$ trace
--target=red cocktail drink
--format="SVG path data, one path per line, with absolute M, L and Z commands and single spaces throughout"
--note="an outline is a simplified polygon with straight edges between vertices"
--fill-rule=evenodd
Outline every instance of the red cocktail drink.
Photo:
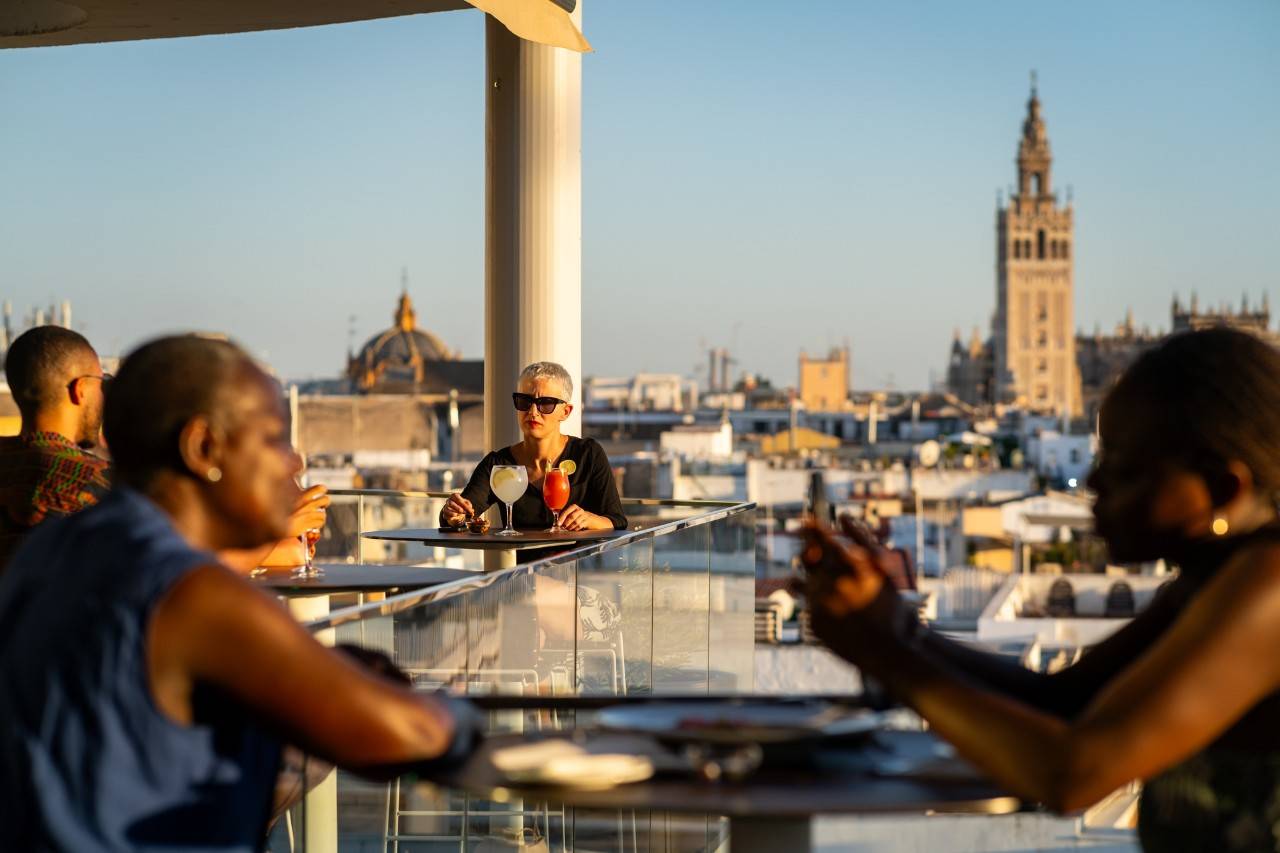
M 558 532 L 562 530 L 558 521 L 559 513 L 568 503 L 570 492 L 568 476 L 565 472 L 557 468 L 549 470 L 545 476 L 543 484 L 543 495 L 546 505 L 553 513 L 553 523 L 548 532 Z

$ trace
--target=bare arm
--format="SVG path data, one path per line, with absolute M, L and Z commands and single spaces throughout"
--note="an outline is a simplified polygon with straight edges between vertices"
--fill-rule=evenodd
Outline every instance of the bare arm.
M 299 746 L 344 767 L 358 769 L 428 760 L 446 753 L 454 736 L 455 722 L 440 701 L 413 692 L 373 674 L 315 641 L 271 598 L 225 568 L 208 565 L 188 573 L 157 605 L 149 622 L 148 653 L 152 692 L 159 708 L 180 723 L 190 722 L 192 692 L 198 682 L 217 686 L 258 713 Z
M 921 626 L 916 647 L 937 664 L 959 671 L 976 684 L 1065 719 L 1076 717 L 1115 675 L 1144 652 L 1175 619 L 1190 590 L 1184 587 L 1189 582 L 1183 579 L 1175 582 L 1175 587 L 1160 595 L 1140 614 L 1096 646 L 1077 663 L 1053 674 L 1034 672 L 1014 662 L 973 645 L 953 640 Z M 870 564 L 884 572 L 885 550 L 868 531 L 852 519 L 841 518 L 841 527 L 846 536 L 865 553 Z
M 457 521 L 459 515 L 464 515 L 468 512 L 473 515 L 483 514 L 494 500 L 489 486 L 490 474 L 495 463 L 496 453 L 490 452 L 478 463 L 465 487 L 457 497 L 461 498 L 461 502 L 451 500 L 441 509 L 440 524 L 446 526 L 451 522 Z
M 219 552 L 218 557 L 224 565 L 241 574 L 246 574 L 259 567 L 289 567 L 302 565 L 305 561 L 301 540 L 297 538 L 289 538 L 276 543 L 252 549 L 230 549 Z
M 600 528 L 623 530 L 627 528 L 627 519 L 624 513 L 610 461 L 603 449 L 597 442 L 589 439 L 587 455 L 583 460 L 591 462 L 586 473 L 590 478 L 583 502 L 592 506 L 593 513 L 609 523 Z
M 1065 719 L 1071 719 L 1079 715 L 1109 681 L 1144 652 L 1176 618 L 1178 607 L 1173 594 L 1161 594 L 1140 614 L 1089 651 L 1080 661 L 1053 674 L 1038 673 L 972 645 L 950 639 L 935 632 L 924 630 L 920 647 L 939 664 L 957 669 L 976 684 Z
M 869 624 L 873 607 L 859 579 L 837 577 L 822 597 L 823 629 L 836 650 L 879 678 L 920 713 L 964 755 L 1014 792 L 1063 811 L 1088 805 L 1130 779 L 1146 779 L 1203 749 L 1280 684 L 1280 664 L 1271 652 L 1280 640 L 1280 552 L 1273 549 L 1223 568 L 1149 650 L 1119 672 L 1075 720 L 1067 721 L 974 683 L 953 668 Z

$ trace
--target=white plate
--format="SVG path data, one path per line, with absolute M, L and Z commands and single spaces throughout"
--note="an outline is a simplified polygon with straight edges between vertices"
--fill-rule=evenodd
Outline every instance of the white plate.
M 550 740 L 504 748 L 493 753 L 492 760 L 495 767 L 512 783 L 546 785 L 580 789 L 601 790 L 624 784 L 648 780 L 655 772 L 654 763 L 647 756 L 619 753 L 593 753 L 576 744 L 562 740 Z

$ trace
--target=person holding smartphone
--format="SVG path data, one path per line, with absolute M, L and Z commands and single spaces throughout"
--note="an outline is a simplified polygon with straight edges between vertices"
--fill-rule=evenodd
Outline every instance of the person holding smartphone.
M 881 682 L 970 760 L 1015 794 L 1062 812 L 1085 808 L 1131 780 L 1143 781 L 1138 832 L 1144 851 L 1280 849 L 1280 726 L 1280 561 L 1280 351 L 1247 333 L 1221 328 L 1175 335 L 1143 354 L 1116 383 L 1100 410 L 1100 459 L 1088 482 L 1094 494 L 1096 526 L 1115 562 L 1169 561 L 1180 566 L 1177 577 L 1132 621 L 1083 655 L 1079 662 L 1054 674 L 1039 674 L 927 630 L 886 581 L 881 550 L 850 521 L 842 524 L 847 542 L 817 524 L 807 528 L 803 557 L 813 631 L 835 651 Z

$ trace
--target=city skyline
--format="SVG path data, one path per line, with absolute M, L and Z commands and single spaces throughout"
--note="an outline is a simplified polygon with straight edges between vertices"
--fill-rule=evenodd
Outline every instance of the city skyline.
M 953 328 L 988 331 L 995 292 L 993 261 L 995 194 L 1010 185 L 1031 68 L 1040 71 L 1040 96 L 1055 155 L 1055 189 L 1073 186 L 1077 219 L 1076 326 L 1110 329 L 1131 306 L 1139 325 L 1166 326 L 1171 297 L 1197 291 L 1202 304 L 1259 297 L 1274 280 L 1276 227 L 1268 209 L 1280 185 L 1269 159 L 1280 142 L 1280 111 L 1268 96 L 1280 66 L 1269 46 L 1280 32 L 1280 12 L 1266 4 L 1233 6 L 1230 15 L 1185 5 L 1059 10 L 958 10 L 937 4 L 906 11 L 824 5 L 782 17 L 747 5 L 734 18 L 672 4 L 586 5 L 584 29 L 598 51 L 584 59 L 583 373 L 692 372 L 706 360 L 699 344 L 731 347 L 741 369 L 794 385 L 800 349 L 816 354 L 850 339 L 854 387 L 922 388 L 944 371 Z M 348 344 L 348 316 L 357 315 L 354 347 L 390 324 L 404 265 L 422 325 L 470 358 L 483 355 L 483 44 L 479 14 L 453 13 L 291 32 L 0 53 L 0 95 L 14 120 L 0 147 L 8 204 L 0 205 L 7 279 L 0 293 L 20 310 L 70 298 L 80 326 L 106 354 L 163 331 L 200 325 L 230 332 L 289 377 L 338 376 Z

